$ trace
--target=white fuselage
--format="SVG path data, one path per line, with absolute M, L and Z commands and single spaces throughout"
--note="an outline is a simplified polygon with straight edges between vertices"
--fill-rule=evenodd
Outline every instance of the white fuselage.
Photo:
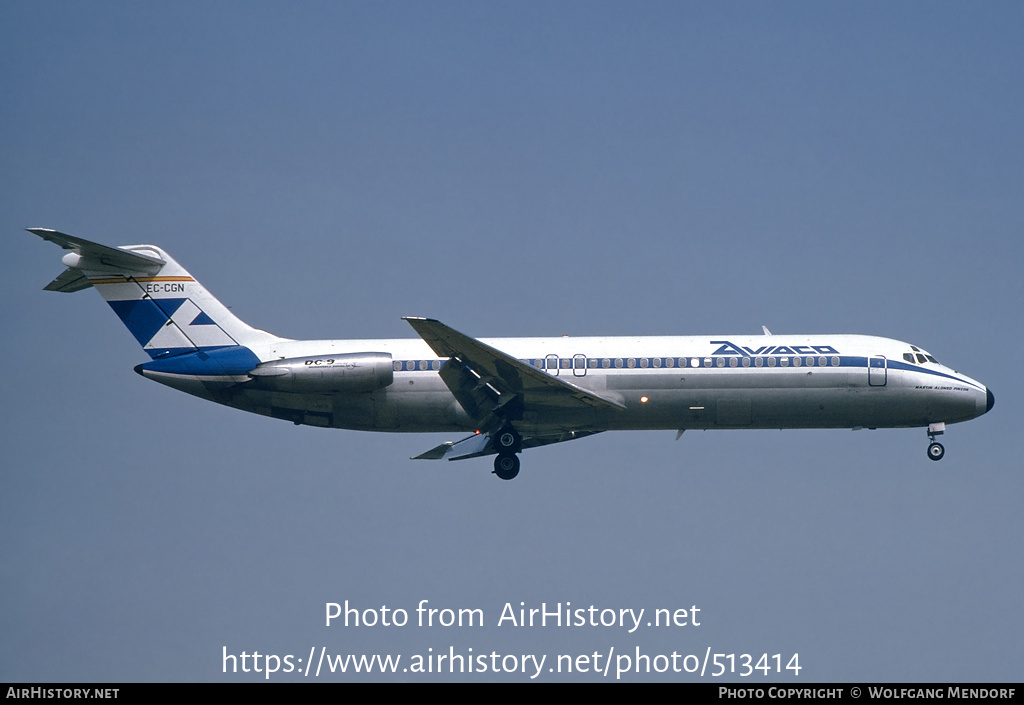
M 637 429 L 925 427 L 934 422 L 954 423 L 978 417 L 991 406 L 987 387 L 930 359 L 925 352 L 894 339 L 856 335 L 813 335 L 713 336 L 663 337 L 583 337 L 482 339 L 483 343 L 581 387 L 621 403 L 625 409 L 603 408 L 567 409 L 558 404 L 532 403 L 515 426 L 524 434 Z M 237 379 L 220 389 L 204 378 L 146 372 L 146 376 L 188 392 L 245 410 L 315 426 L 369 430 L 419 432 L 475 430 L 475 425 L 437 374 L 445 361 L 420 339 L 281 341 L 250 347 L 261 362 L 371 352 L 391 355 L 394 381 L 382 388 L 364 392 L 292 392 L 254 388 Z

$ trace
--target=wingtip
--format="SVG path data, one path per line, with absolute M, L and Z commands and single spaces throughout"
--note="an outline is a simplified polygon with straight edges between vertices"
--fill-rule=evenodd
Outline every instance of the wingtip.
M 413 316 L 403 316 L 402 319 L 408 323 L 419 332 L 419 330 L 425 326 L 445 325 L 436 319 L 427 317 Z

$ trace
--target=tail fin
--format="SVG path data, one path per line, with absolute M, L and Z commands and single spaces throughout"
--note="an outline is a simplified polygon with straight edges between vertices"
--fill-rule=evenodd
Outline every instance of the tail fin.
M 247 346 L 279 340 L 276 336 L 249 326 L 237 318 L 183 268 L 160 248 L 150 245 L 136 245 L 114 248 L 47 229 L 30 228 L 29 231 L 70 251 L 61 261 L 69 268 L 44 289 L 68 293 L 95 287 L 150 356 L 156 358 L 236 345 Z

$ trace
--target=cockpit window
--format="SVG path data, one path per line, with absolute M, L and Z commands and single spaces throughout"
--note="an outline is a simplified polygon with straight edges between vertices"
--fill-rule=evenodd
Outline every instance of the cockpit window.
M 913 363 L 915 362 L 915 355 L 917 364 L 927 364 L 925 363 L 941 364 L 931 355 L 915 346 L 910 346 L 914 353 L 903 353 L 902 358 L 908 362 Z

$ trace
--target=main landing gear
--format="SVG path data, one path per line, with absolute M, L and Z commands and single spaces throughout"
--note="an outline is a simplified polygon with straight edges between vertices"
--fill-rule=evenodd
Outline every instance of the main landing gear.
M 927 452 L 928 458 L 934 461 L 941 460 L 944 456 L 945 451 L 943 445 L 935 441 L 936 436 L 943 434 L 945 425 L 943 422 L 930 424 L 928 428 L 928 436 L 931 442 L 928 447 Z
M 520 461 L 517 455 L 509 453 L 501 453 L 496 458 L 494 462 L 494 469 L 493 473 L 503 480 L 512 480 L 518 475 L 520 468 Z
M 511 426 L 505 426 L 493 435 L 493 444 L 498 453 L 494 463 L 494 472 L 501 480 L 512 480 L 518 475 L 520 468 L 520 460 L 516 454 L 522 449 L 522 439 L 518 432 Z

